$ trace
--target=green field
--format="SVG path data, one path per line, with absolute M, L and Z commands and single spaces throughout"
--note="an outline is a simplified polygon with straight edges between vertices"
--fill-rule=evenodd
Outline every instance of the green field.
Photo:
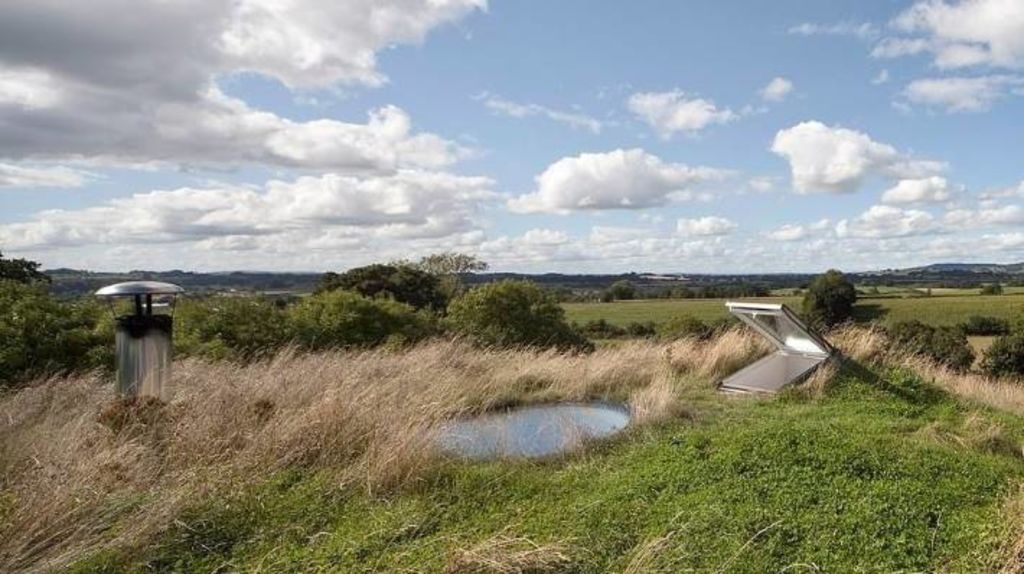
M 976 295 L 936 295 L 933 290 L 933 297 L 894 297 L 862 298 L 856 306 L 855 317 L 860 322 L 878 320 L 887 323 L 910 320 L 916 320 L 935 325 L 956 325 L 972 315 L 992 316 L 1012 320 L 1024 316 L 1024 294 L 986 296 Z M 598 319 L 603 319 L 618 326 L 634 322 L 652 321 L 659 323 L 680 315 L 689 315 L 705 321 L 728 317 L 724 299 L 655 299 L 651 300 L 620 301 L 609 303 L 564 303 L 568 319 L 580 323 Z M 797 297 L 773 297 L 749 300 L 784 303 L 798 310 L 801 299 Z

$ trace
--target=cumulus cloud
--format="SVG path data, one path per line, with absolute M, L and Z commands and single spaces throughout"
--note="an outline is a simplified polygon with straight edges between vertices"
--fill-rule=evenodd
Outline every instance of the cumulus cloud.
M 763 88 L 759 92 L 762 99 L 772 102 L 782 102 L 792 91 L 794 86 L 790 80 L 782 77 L 775 77 Z
M 700 237 L 728 235 L 734 231 L 738 226 L 735 222 L 718 216 L 706 216 L 704 217 L 689 219 L 679 219 L 677 222 L 677 232 L 685 236 L 695 236 Z
M 29 166 L 0 163 L 0 188 L 63 188 L 80 187 L 88 181 L 92 174 L 83 171 L 60 166 Z
M 536 191 L 508 200 L 508 206 L 512 211 L 521 213 L 540 212 L 565 214 L 574 211 L 618 209 L 639 209 L 664 205 L 670 201 L 701 199 L 702 195 L 692 189 L 702 183 L 721 180 L 731 175 L 727 171 L 705 167 L 691 167 L 681 164 L 667 163 L 641 149 L 618 150 L 602 153 L 587 153 L 560 159 L 549 166 L 535 178 L 537 186 Z
M 13 0 L 0 3 L 0 128 L 0 157 L 9 159 L 78 160 L 135 164 L 151 162 L 257 164 L 324 169 L 393 170 L 399 167 L 435 167 L 453 162 L 457 146 L 434 135 L 412 133 L 408 116 L 396 108 L 377 109 L 367 125 L 328 119 L 299 122 L 261 111 L 223 93 L 217 86 L 218 78 L 245 71 L 260 73 L 296 88 L 380 84 L 385 77 L 376 70 L 375 53 L 388 45 L 420 41 L 429 30 L 484 6 L 482 0 L 445 0 L 418 3 L 361 0 L 328 6 L 308 0 L 184 0 L 177 2 L 110 0 L 82 3 L 51 0 Z
M 663 138 L 667 139 L 679 132 L 694 134 L 713 124 L 724 124 L 736 120 L 739 116 L 728 108 L 719 109 L 713 101 L 697 97 L 692 97 L 681 91 L 676 90 L 668 92 L 650 92 L 636 93 L 630 96 L 627 102 L 628 109 L 635 115 L 650 126 Z
M 807 121 L 777 132 L 771 150 L 789 161 L 794 188 L 799 193 L 840 193 L 856 191 L 867 176 L 875 174 L 899 178 L 918 178 L 934 174 L 945 169 L 945 164 L 934 161 L 915 159 L 900 153 L 892 146 L 874 141 L 864 133 L 840 127 L 832 127 L 816 121 Z
M 975 77 L 949 77 L 920 79 L 912 82 L 904 89 L 902 94 L 905 99 L 912 103 L 945 108 L 949 112 L 976 112 L 986 110 L 1013 90 L 1024 87 L 1024 77 L 1005 75 L 992 75 Z
M 877 75 L 872 78 L 871 83 L 873 85 L 881 85 L 886 83 L 889 81 L 890 77 L 889 71 L 886 69 L 882 69 Z
M 518 103 L 493 94 L 484 93 L 478 97 L 488 109 L 498 114 L 516 118 L 535 117 L 543 117 L 576 129 L 584 129 L 595 134 L 601 133 L 603 126 L 601 121 L 581 113 L 553 109 L 533 103 Z
M 108 201 L 102 205 L 75 210 L 50 210 L 39 213 L 30 221 L 0 225 L 0 245 L 19 250 L 104 244 L 135 244 L 202 241 L 222 249 L 260 245 L 261 238 L 293 246 L 297 237 L 310 244 L 343 238 L 353 239 L 442 237 L 474 229 L 472 217 L 481 203 L 493 198 L 491 179 L 420 171 L 400 171 L 389 176 L 360 177 L 335 174 L 302 177 L 292 181 L 272 181 L 259 188 L 225 185 L 203 188 L 185 188 L 147 192 Z
M 933 55 L 935 65 L 941 68 L 959 68 L 982 65 L 1014 69 L 1024 67 L 1024 4 L 1016 0 L 964 0 L 949 2 L 945 0 L 926 0 L 917 2 L 894 19 L 891 25 L 904 35 L 885 39 L 875 50 L 874 55 L 881 57 L 892 57 L 927 52 Z
M 936 232 L 938 228 L 932 215 L 924 211 L 912 209 L 905 209 L 884 205 L 875 205 L 855 218 L 842 220 L 837 223 L 835 231 L 837 236 L 841 238 L 885 238 L 904 237 Z
M 775 229 L 766 232 L 765 236 L 775 241 L 788 242 L 807 239 L 828 229 L 830 223 L 830 219 L 822 219 L 816 222 L 808 224 L 785 224 Z
M 948 211 L 944 217 L 944 222 L 951 227 L 958 228 L 974 228 L 995 225 L 1015 225 L 1024 223 L 1024 209 L 1017 205 L 1007 205 L 998 207 L 984 208 L 976 210 L 964 209 L 956 209 Z
M 901 180 L 894 186 L 886 190 L 882 196 L 882 202 L 888 204 L 934 203 L 949 201 L 952 197 L 952 191 L 947 180 L 939 175 L 926 178 Z

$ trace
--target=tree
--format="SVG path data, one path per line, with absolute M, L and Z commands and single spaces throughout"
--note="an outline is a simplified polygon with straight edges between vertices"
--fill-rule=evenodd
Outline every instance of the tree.
M 804 296 L 802 308 L 804 317 L 810 324 L 820 328 L 827 328 L 840 323 L 850 318 L 857 297 L 855 288 L 840 271 L 833 269 L 814 279 L 808 287 Z
M 371 299 L 350 291 L 334 290 L 313 295 L 304 299 L 289 310 L 288 318 L 290 330 L 297 342 L 309 349 L 323 349 L 339 347 L 369 347 L 388 342 L 402 343 L 420 340 L 431 333 L 432 325 L 429 314 L 415 312 L 409 305 L 386 299 Z
M 631 300 L 635 298 L 636 294 L 636 288 L 629 280 L 620 280 L 613 283 L 608 289 L 607 293 L 612 300 Z
M 986 373 L 993 376 L 1019 376 L 1024 374 L 1024 333 L 1016 332 L 998 337 L 985 352 L 980 368 Z
M 430 309 L 441 312 L 446 306 L 447 298 L 440 285 L 440 280 L 437 276 L 407 264 L 375 264 L 354 268 L 340 274 L 329 272 L 322 277 L 315 292 L 319 293 L 341 289 L 355 292 L 367 297 L 374 298 L 384 297 L 410 305 L 416 309 Z
M 440 278 L 440 288 L 449 301 L 462 291 L 463 287 L 461 275 L 483 271 L 489 268 L 489 264 L 471 255 L 454 252 L 441 252 L 443 253 L 432 254 L 421 258 L 415 267 Z
M 175 311 L 175 347 L 184 354 L 199 355 L 216 359 L 253 359 L 267 352 L 272 352 L 289 342 L 289 334 L 286 325 L 285 314 L 273 301 L 258 297 L 213 297 L 203 300 L 183 300 Z
M 5 280 L 9 280 L 24 284 L 39 283 L 49 283 L 51 280 L 49 276 L 39 271 L 40 263 L 24 259 L 6 259 L 0 251 L 0 281 Z
M 566 322 L 563 310 L 554 297 L 533 283 L 526 281 L 503 281 L 474 288 L 454 300 L 449 308 L 448 323 L 453 330 L 482 345 L 504 347 L 530 346 L 543 348 L 554 347 L 563 350 L 590 350 L 594 346 Z

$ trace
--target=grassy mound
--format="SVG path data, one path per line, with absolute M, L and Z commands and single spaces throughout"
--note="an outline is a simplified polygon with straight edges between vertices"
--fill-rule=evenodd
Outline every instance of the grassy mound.
M 583 357 L 523 352 L 479 352 L 454 344 L 436 344 L 396 354 L 370 353 L 277 358 L 274 362 L 233 369 L 200 363 L 180 367 L 182 394 L 163 417 L 121 418 L 148 421 L 114 431 L 93 418 L 79 424 L 91 446 L 64 436 L 65 446 L 36 454 L 39 462 L 63 468 L 88 453 L 95 455 L 130 446 L 163 462 L 125 484 L 113 482 L 87 502 L 61 501 L 62 489 L 44 505 L 28 495 L 28 485 L 57 486 L 23 458 L 32 437 L 56 425 L 54 399 L 41 399 L 47 385 L 4 400 L 2 415 L 11 416 L 15 405 L 37 407 L 3 435 L 5 491 L 0 512 L 6 536 L 0 557 L 11 571 L 71 565 L 78 571 L 277 571 L 576 572 L 996 570 L 1020 560 L 1024 425 L 1006 394 L 919 363 L 870 360 L 879 345 L 869 333 L 857 332 L 838 339 L 854 359 L 833 376 L 828 373 L 772 400 L 733 399 L 713 393 L 713 380 L 763 351 L 753 338 L 734 332 L 714 341 L 624 345 Z M 639 423 L 625 434 L 566 456 L 543 460 L 472 463 L 418 455 L 411 439 L 449 417 L 525 401 L 586 397 L 628 400 Z M 64 409 L 92 416 L 110 398 L 94 388 L 95 397 Z M 208 444 L 192 447 L 195 462 L 169 455 L 203 435 Z M 233 425 L 197 425 L 217 411 Z M 382 435 L 399 427 L 410 433 L 400 443 Z M 96 469 L 86 486 L 96 491 L 104 472 Z M 344 390 L 332 408 L 323 405 L 336 397 L 319 386 Z M 25 522 L 32 509 L 49 517 Z M 340 407 L 367 400 L 360 411 Z

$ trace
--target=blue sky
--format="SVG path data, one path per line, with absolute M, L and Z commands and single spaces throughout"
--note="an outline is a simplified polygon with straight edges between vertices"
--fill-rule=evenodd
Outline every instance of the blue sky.
M 151 4 L 144 12 L 127 0 L 104 0 L 89 9 L 62 2 L 17 0 L 0 5 L 0 250 L 58 267 L 226 270 L 325 270 L 452 249 L 477 254 L 498 270 L 580 272 L 644 271 L 703 272 L 817 271 L 828 267 L 861 270 L 949 261 L 1019 261 L 1024 259 L 1024 163 L 1020 146 L 1024 114 L 1024 5 L 1019 0 L 638 2 L 457 0 L 233 1 L 184 0 Z

